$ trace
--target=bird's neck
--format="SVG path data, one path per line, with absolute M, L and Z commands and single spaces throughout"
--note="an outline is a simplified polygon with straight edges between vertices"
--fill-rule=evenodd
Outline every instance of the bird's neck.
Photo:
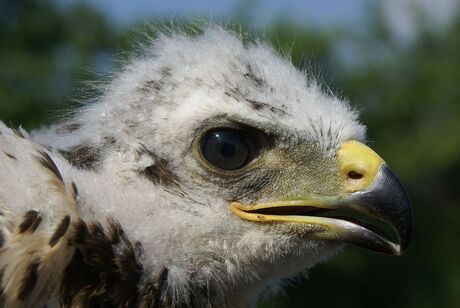
M 164 190 L 158 190 L 149 182 L 133 182 L 132 170 L 127 169 L 115 174 L 101 170 L 97 172 L 75 168 L 62 159 L 55 159 L 67 180 L 75 182 L 79 192 L 77 200 L 82 221 L 78 227 L 75 246 L 78 248 L 65 273 L 61 297 L 66 306 L 143 306 L 241 307 L 253 306 L 259 292 L 270 282 L 297 273 L 303 268 L 307 268 L 318 262 L 318 255 L 287 255 L 282 252 L 267 252 L 266 243 L 270 243 L 271 237 L 262 230 L 256 229 L 258 241 L 247 241 L 236 232 L 216 233 L 214 228 L 207 229 L 205 221 L 197 234 L 192 233 L 195 228 L 189 228 L 189 224 L 196 226 L 202 221 L 182 209 L 171 206 L 174 200 L 172 195 L 160 195 Z M 315 246 L 319 256 L 325 253 L 319 247 Z M 163 211 L 155 211 L 161 206 Z M 132 189 L 131 185 L 136 185 L 136 189 Z M 286 242 L 294 240 L 290 237 Z M 188 220 L 183 220 L 184 214 Z M 166 204 L 159 204 L 163 200 Z M 242 252 L 237 254 L 232 251 Z
M 61 301 L 65 306 L 90 307 L 104 307 L 108 306 L 123 307 L 242 307 L 249 306 L 248 302 L 242 297 L 235 293 L 218 290 L 210 283 L 200 283 L 198 279 L 189 281 L 187 293 L 179 296 L 174 292 L 174 288 L 168 285 L 169 268 L 163 267 L 154 270 L 146 269 L 143 263 L 143 251 L 142 244 L 131 240 L 124 232 L 123 227 L 113 220 L 104 227 L 99 222 L 86 223 L 82 221 L 76 226 L 76 233 L 73 244 L 78 247 L 75 254 L 65 272 L 61 290 Z

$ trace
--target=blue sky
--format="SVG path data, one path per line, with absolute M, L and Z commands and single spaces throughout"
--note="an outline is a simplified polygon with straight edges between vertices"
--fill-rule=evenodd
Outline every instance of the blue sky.
M 283 18 L 298 23 L 321 27 L 347 25 L 356 24 L 362 17 L 366 0 L 325 0 L 321 1 L 307 0 L 254 0 L 250 1 L 238 0 L 219 1 L 205 0 L 82 0 L 54 0 L 58 3 L 66 5 L 74 3 L 87 3 L 101 11 L 115 23 L 123 26 L 149 19 L 154 16 L 160 16 L 169 18 L 180 17 L 197 17 L 210 16 L 218 19 L 231 20 L 238 9 L 246 5 L 255 7 L 249 17 L 257 25 L 263 25 L 279 18 Z
M 339 27 L 355 31 L 355 33 L 366 33 L 366 26 L 367 10 L 373 6 L 380 9 L 382 16 L 390 31 L 400 43 L 409 44 L 416 39 L 421 30 L 419 21 L 424 20 L 423 29 L 443 30 L 460 12 L 460 0 L 387 0 L 383 1 L 371 0 L 213 0 L 53 0 L 63 6 L 79 3 L 86 3 L 106 15 L 113 24 L 121 28 L 134 24 L 138 24 L 159 17 L 167 19 L 186 17 L 191 18 L 202 17 L 215 20 L 232 21 L 238 16 L 237 12 L 243 11 L 247 19 L 257 26 L 263 26 L 279 19 L 289 20 L 294 23 L 325 29 L 332 27 Z

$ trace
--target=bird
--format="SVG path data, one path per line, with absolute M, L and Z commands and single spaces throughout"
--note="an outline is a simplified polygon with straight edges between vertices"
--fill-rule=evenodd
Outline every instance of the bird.
M 162 31 L 148 42 L 99 88 L 99 94 L 56 123 L 29 132 L 0 124 L 0 307 L 253 307 L 262 293 L 280 290 L 284 279 L 305 273 L 316 264 L 328 260 L 349 244 L 382 254 L 401 255 L 408 247 L 412 227 L 412 209 L 407 192 L 398 178 L 379 155 L 366 145 L 366 127 L 360 122 L 358 112 L 346 99 L 335 96 L 306 71 L 294 66 L 288 56 L 260 39 L 245 41 L 244 35 L 211 23 L 196 33 L 173 29 Z

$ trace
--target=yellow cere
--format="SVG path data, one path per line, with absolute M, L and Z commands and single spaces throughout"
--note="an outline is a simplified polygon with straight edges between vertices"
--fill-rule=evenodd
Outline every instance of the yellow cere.
M 339 173 L 345 192 L 349 193 L 364 190 L 372 184 L 379 169 L 385 162 L 377 153 L 365 145 L 357 141 L 351 140 L 353 141 L 348 141 L 342 144 L 337 153 L 337 157 L 339 169 Z

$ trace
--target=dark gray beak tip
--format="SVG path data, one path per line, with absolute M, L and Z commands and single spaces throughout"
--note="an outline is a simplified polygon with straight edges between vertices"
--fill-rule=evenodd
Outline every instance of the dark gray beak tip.
M 348 196 L 346 203 L 361 212 L 366 213 L 390 224 L 398 236 L 398 243 L 394 243 L 389 240 L 379 236 L 372 236 L 372 240 L 368 240 L 369 246 L 365 247 L 375 251 L 398 256 L 402 255 L 406 250 L 410 241 L 412 230 L 412 220 L 413 215 L 411 203 L 404 187 L 399 179 L 385 163 L 380 168 L 374 181 L 368 189 L 356 192 Z
M 386 164 L 381 167 L 381 179 L 382 187 L 380 191 L 382 196 L 380 206 L 387 210 L 382 212 L 382 218 L 390 222 L 398 235 L 400 243 L 399 244 L 399 255 L 402 255 L 406 250 L 409 244 L 411 238 L 413 221 L 413 210 L 406 190 L 399 179 Z

